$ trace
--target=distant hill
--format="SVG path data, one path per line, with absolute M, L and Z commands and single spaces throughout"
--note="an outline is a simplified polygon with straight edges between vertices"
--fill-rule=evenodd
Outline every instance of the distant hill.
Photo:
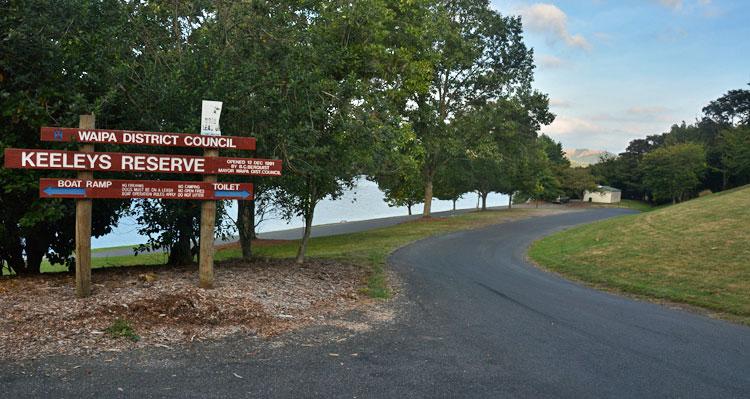
M 571 162 L 575 166 L 586 166 L 598 163 L 602 155 L 614 155 L 614 154 L 601 150 L 577 149 L 566 149 L 564 151 L 566 156 Z

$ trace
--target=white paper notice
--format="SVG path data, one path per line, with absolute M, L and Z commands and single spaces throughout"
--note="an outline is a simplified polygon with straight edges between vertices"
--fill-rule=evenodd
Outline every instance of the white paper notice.
M 206 135 L 217 136 L 221 135 L 219 121 L 222 108 L 222 102 L 218 101 L 213 101 L 203 100 L 202 103 L 201 132 L 202 135 Z

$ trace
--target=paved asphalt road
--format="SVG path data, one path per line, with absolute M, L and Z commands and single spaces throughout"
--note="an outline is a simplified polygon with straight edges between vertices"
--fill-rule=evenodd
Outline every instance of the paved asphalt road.
M 36 396 L 41 397 L 349 397 L 450 397 L 595 398 L 616 397 L 639 398 L 715 398 L 750 397 L 750 328 L 592 290 L 534 268 L 524 260 L 525 249 L 533 239 L 565 227 L 626 213 L 622 210 L 602 209 L 529 219 L 467 232 L 461 232 L 423 240 L 398 251 L 390 259 L 404 283 L 404 294 L 396 300 L 400 315 L 395 322 L 340 342 L 332 340 L 313 346 L 289 344 L 276 348 L 248 338 L 198 346 L 180 352 L 163 349 L 120 355 L 108 363 L 105 357 L 86 359 L 61 358 L 28 364 L 19 369 L 0 364 L 0 391 L 4 397 Z M 322 331 L 303 331 L 288 339 L 293 343 Z

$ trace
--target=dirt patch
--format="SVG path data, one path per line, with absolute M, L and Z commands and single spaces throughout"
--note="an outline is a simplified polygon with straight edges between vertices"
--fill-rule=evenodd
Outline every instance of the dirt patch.
M 104 270 L 93 274 L 93 296 L 85 299 L 75 298 L 73 277 L 69 275 L 51 275 L 0 280 L 0 358 L 17 360 L 59 354 L 88 354 L 111 351 L 117 352 L 145 346 L 172 346 L 197 341 L 221 338 L 238 333 L 268 337 L 312 324 L 329 324 L 348 311 L 369 301 L 360 295 L 367 272 L 360 266 L 335 261 L 310 259 L 303 267 L 287 260 L 230 261 L 217 264 L 215 288 L 209 291 L 197 288 L 197 271 L 193 268 L 139 267 Z M 117 319 L 126 321 L 137 335 L 136 339 L 114 338 L 106 331 Z

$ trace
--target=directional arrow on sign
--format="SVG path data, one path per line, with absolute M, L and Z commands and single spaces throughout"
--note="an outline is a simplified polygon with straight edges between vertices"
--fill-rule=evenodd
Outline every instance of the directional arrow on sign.
M 217 197 L 229 197 L 236 198 L 238 197 L 243 199 L 248 197 L 252 194 L 247 191 L 244 190 L 240 191 L 222 190 L 218 190 L 213 193 Z
M 43 190 L 48 196 L 69 195 L 76 195 L 85 196 L 85 189 L 81 188 L 69 188 L 51 187 L 47 187 Z

